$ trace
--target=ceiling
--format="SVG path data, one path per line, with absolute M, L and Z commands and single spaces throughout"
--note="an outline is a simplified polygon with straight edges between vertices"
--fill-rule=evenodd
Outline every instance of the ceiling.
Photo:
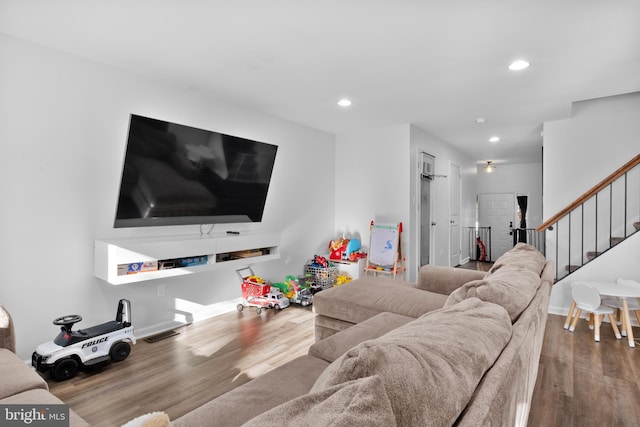
M 412 123 L 464 151 L 478 161 L 511 162 L 541 161 L 542 122 L 570 117 L 571 102 L 640 91 L 640 0 L 403 0 L 399 1 L 363 0 L 108 0 L 0 0 L 0 32 L 139 74 L 172 85 L 209 94 L 216 98 L 332 133 L 407 123 Z M 517 73 L 506 69 L 511 61 L 525 57 L 532 66 Z M 336 106 L 341 97 L 349 97 L 353 104 L 347 108 Z M 501 138 L 496 144 L 487 141 L 494 134 Z M 475 122 L 479 117 L 487 119 L 483 125 Z

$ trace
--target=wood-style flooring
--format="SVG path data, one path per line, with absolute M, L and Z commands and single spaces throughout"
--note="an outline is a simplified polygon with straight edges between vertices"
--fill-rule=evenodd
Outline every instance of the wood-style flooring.
M 547 323 L 529 420 L 529 426 L 640 426 L 640 342 L 636 339 L 636 348 L 629 348 L 627 339 L 617 340 L 609 323 L 602 323 L 601 328 L 601 342 L 595 342 L 587 321 L 579 320 L 574 333 L 562 328 L 566 317 L 555 315 L 548 315 Z M 639 328 L 633 328 L 634 336 L 638 336 Z
M 98 372 L 81 372 L 70 380 L 59 382 L 47 379 L 51 392 L 66 403 L 93 427 L 110 427 L 119 426 L 139 415 L 154 411 L 165 411 L 171 419 L 175 419 L 210 400 L 286 362 L 306 353 L 313 340 L 313 314 L 310 308 L 293 305 L 281 311 L 266 310 L 258 316 L 253 308 L 246 307 L 242 313 L 232 312 L 176 329 L 180 334 L 151 344 L 139 338 L 127 360 L 109 365 Z M 279 384 L 274 384 L 275 393 Z
M 305 353 L 313 341 L 313 314 L 311 309 L 294 305 L 279 312 L 269 310 L 259 316 L 252 309 L 225 314 L 178 329 L 179 335 L 154 343 L 139 340 L 128 359 L 105 368 L 99 372 L 82 372 L 76 377 L 65 382 L 48 381 L 52 391 L 94 427 L 118 426 L 139 415 L 153 411 L 165 411 L 173 419 L 246 381 Z M 630 349 L 626 342 L 616 340 L 607 322 L 602 325 L 601 342 L 594 342 L 586 321 L 580 321 L 574 333 L 563 330 L 564 316 L 549 315 L 528 426 L 640 426 L 640 347 Z M 279 385 L 274 384 L 274 393 Z M 640 335 L 636 327 L 635 334 Z

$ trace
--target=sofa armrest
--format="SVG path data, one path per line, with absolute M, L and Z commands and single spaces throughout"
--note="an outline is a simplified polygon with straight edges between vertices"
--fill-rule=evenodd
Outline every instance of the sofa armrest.
M 0 304 L 0 348 L 5 348 L 15 353 L 16 350 L 15 333 L 12 319 L 8 311 Z
M 416 288 L 447 295 L 466 283 L 475 280 L 480 280 L 484 278 L 487 273 L 483 271 L 471 270 L 449 267 L 427 265 L 420 267 L 418 282 Z

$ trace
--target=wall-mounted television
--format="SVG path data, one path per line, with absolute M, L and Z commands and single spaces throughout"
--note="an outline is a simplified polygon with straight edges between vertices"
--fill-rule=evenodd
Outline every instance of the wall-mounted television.
M 137 115 L 131 114 L 114 228 L 153 226 L 261 222 L 278 147 L 275 145 Z

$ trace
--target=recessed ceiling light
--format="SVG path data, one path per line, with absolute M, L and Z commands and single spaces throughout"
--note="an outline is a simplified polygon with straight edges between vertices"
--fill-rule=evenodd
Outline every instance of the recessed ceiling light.
M 494 136 L 490 138 L 489 141 L 494 143 L 499 141 L 501 139 L 499 138 L 500 137 Z
M 480 117 L 476 119 L 476 123 L 478 124 L 482 124 L 486 122 L 486 118 Z
M 528 61 L 524 60 L 516 60 L 510 64 L 508 68 L 513 71 L 517 71 L 522 70 L 527 68 L 531 65 Z
M 351 105 L 352 103 L 349 99 L 343 98 L 338 101 L 338 105 L 342 107 L 347 107 Z

